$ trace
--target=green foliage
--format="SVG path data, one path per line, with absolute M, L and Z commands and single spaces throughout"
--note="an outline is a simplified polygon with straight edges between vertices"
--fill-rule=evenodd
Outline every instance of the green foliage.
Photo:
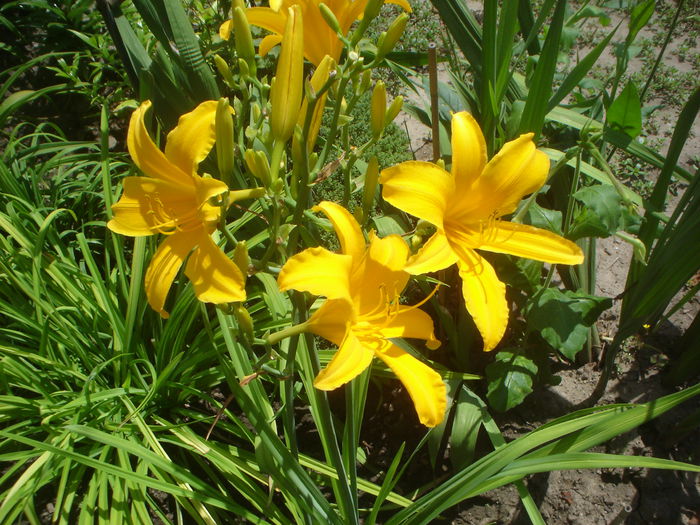
M 505 350 L 497 353 L 492 363 L 487 366 L 486 373 L 488 384 L 487 398 L 490 406 L 499 412 L 504 412 L 513 408 L 522 403 L 525 398 L 532 392 L 533 383 L 538 371 L 537 365 L 527 357 L 511 351 Z
M 612 306 L 612 300 L 608 298 L 592 296 L 567 290 L 563 292 L 553 288 L 547 288 L 535 297 L 527 313 L 527 322 L 528 330 L 539 334 L 551 347 L 559 352 L 568 359 L 573 361 L 576 355 L 582 348 L 588 336 L 588 329 L 596 320 L 602 312 Z
M 606 124 L 612 128 L 624 132 L 632 138 L 636 138 L 640 133 L 642 129 L 642 113 L 641 102 L 634 83 L 630 81 L 608 108 L 606 114 Z
M 114 136 L 123 137 L 125 130 L 111 119 L 115 104 L 130 105 L 123 69 L 141 98 L 154 97 L 164 130 L 201 98 L 216 98 L 219 90 L 207 61 L 219 43 L 215 34 L 229 4 L 192 2 L 188 9 L 173 0 L 127 3 L 99 3 L 125 64 L 119 66 L 91 2 L 56 3 L 37 0 L 0 6 L 0 24 L 19 39 L 0 44 L 13 61 L 1 87 L 0 119 L 4 124 L 0 187 L 0 458 L 5 466 L 0 482 L 0 523 L 42 522 L 37 510 L 44 498 L 54 501 L 57 523 L 129 522 L 200 523 L 431 523 L 447 508 L 492 489 L 513 482 L 533 523 L 543 523 L 522 479 L 532 473 L 566 468 L 641 467 L 698 470 L 694 465 L 646 457 L 629 457 L 583 452 L 658 416 L 700 392 L 696 386 L 644 405 L 599 407 L 569 414 L 506 444 L 484 401 L 465 382 L 477 379 L 444 354 L 432 360 L 401 339 L 396 345 L 435 367 L 449 386 L 449 421 L 392 451 L 376 484 L 357 466 L 362 433 L 375 408 L 368 400 L 371 385 L 395 376 L 383 364 L 367 370 L 344 387 L 344 411 L 336 409 L 337 399 L 314 387 L 315 376 L 335 353 L 318 349 L 314 337 L 298 333 L 272 342 L 271 335 L 302 324 L 316 307 L 306 294 L 280 292 L 276 278 L 286 258 L 323 240 L 329 224 L 308 210 L 321 199 L 360 203 L 366 159 L 375 155 L 381 169 L 410 158 L 407 136 L 398 126 L 387 126 L 378 142 L 369 128 L 370 100 L 342 59 L 337 82 L 329 92 L 326 123 L 316 152 L 304 152 L 305 143 L 270 162 L 273 146 L 268 136 L 267 79 L 244 79 L 232 65 L 231 105 L 235 107 L 232 178 L 241 190 L 258 184 L 240 160 L 247 149 L 259 151 L 278 179 L 260 198 L 231 207 L 217 234 L 226 258 L 243 239 L 249 249 L 246 303 L 216 306 L 198 302 L 185 275 L 176 276 L 166 321 L 149 308 L 144 292 L 144 272 L 158 245 L 152 237 L 127 240 L 105 229 L 121 178 L 134 170 L 122 155 L 109 150 Z M 484 27 L 455 3 L 440 9 L 456 9 L 461 18 L 447 22 L 453 29 L 466 22 L 465 33 L 456 36 L 469 59 L 489 58 L 472 68 L 485 74 L 475 90 L 461 77 L 457 95 L 443 85 L 441 119 L 467 99 L 487 121 L 489 148 L 494 150 L 522 125 L 548 134 L 551 121 L 576 132 L 577 144 L 551 155 L 570 190 L 562 200 L 556 195 L 560 181 L 554 176 L 549 189 L 524 204 L 515 217 L 536 226 L 574 235 L 608 235 L 635 226 L 628 202 L 642 203 L 638 196 L 619 187 L 597 149 L 604 124 L 576 111 L 546 108 L 563 101 L 585 75 L 602 46 L 551 95 L 562 48 L 570 44 L 565 29 L 583 18 L 606 19 L 600 8 L 589 6 L 571 16 L 561 3 L 548 2 L 536 19 L 527 2 L 505 2 L 488 4 Z M 518 305 L 532 303 L 526 319 L 514 319 L 516 347 L 497 352 L 485 370 L 490 407 L 504 412 L 518 405 L 548 371 L 542 340 L 571 361 L 580 352 L 592 323 L 610 300 L 592 296 L 584 284 L 574 292 L 549 288 L 554 268 L 545 277 L 542 263 L 496 256 Z M 615 104 L 626 96 L 624 89 L 609 109 L 606 139 L 638 158 L 664 166 L 641 237 L 651 252 L 647 268 L 634 268 L 639 290 L 653 285 L 673 293 L 700 257 L 675 262 L 677 252 L 699 244 L 698 176 L 659 239 L 655 222 L 673 173 L 690 177 L 675 166 L 697 99 L 690 105 L 667 159 L 623 135 L 628 113 L 615 117 Z M 59 93 L 80 96 L 92 121 L 87 140 L 74 140 L 74 127 L 59 117 L 49 124 L 39 104 Z M 423 466 L 426 443 L 434 460 L 447 449 L 453 469 L 442 480 L 427 480 L 415 498 L 404 497 L 411 465 Z M 451 318 L 445 302 L 434 297 L 437 330 L 455 334 L 449 348 L 465 343 L 468 321 L 462 307 Z M 364 222 L 383 236 L 409 232 L 405 217 L 375 210 Z M 406 46 L 420 49 L 437 23 L 421 3 Z M 662 313 L 667 296 L 642 296 L 625 329 Z M 649 20 L 650 2 L 635 3 L 628 40 Z M 510 62 L 526 49 L 536 58 L 524 78 L 510 70 Z M 22 57 L 23 48 L 34 29 L 42 56 Z M 484 431 L 494 450 L 478 458 L 477 440 Z M 550 11 L 557 14 L 545 39 L 540 32 Z M 216 175 L 215 154 L 202 164 Z M 551 145 L 565 145 L 562 136 L 552 135 Z M 512 46 L 519 29 L 524 39 Z M 31 77 L 38 68 L 48 77 Z

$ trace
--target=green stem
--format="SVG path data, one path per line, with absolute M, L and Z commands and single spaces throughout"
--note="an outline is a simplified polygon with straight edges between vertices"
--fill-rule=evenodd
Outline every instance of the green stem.
M 280 341 L 288 337 L 297 336 L 302 333 L 306 331 L 308 327 L 308 321 L 288 327 L 275 333 L 269 335 L 266 339 L 267 344 L 272 345 L 276 344 Z

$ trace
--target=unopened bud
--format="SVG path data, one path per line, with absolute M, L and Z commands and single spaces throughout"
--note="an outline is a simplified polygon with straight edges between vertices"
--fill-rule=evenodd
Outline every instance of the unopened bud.
M 419 235 L 413 235 L 410 240 L 411 248 L 414 251 L 418 249 L 422 243 L 423 238 Z
M 233 11 L 233 25 L 236 51 L 239 57 L 246 61 L 248 68 L 249 75 L 255 76 L 256 70 L 256 55 L 250 28 L 244 9 L 236 5 Z
M 249 149 L 244 152 L 244 159 L 249 172 L 253 174 L 257 178 L 262 181 L 265 186 L 268 187 L 271 181 L 270 168 L 267 156 L 262 152 Z
M 384 130 L 386 110 L 386 91 L 384 83 L 380 80 L 376 84 L 372 94 L 371 109 L 371 128 L 374 140 L 379 138 Z
M 318 6 L 322 16 L 324 20 L 332 30 L 336 33 L 341 33 L 340 25 L 334 13 L 326 4 L 321 2 Z
M 284 32 L 280 54 L 278 60 L 275 78 L 272 85 L 270 96 L 271 108 L 270 121 L 271 133 L 275 140 L 284 143 L 292 136 L 302 101 L 303 91 L 303 44 L 304 46 L 302 13 L 300 5 L 295 5 L 287 10 L 289 14 Z
M 359 95 L 364 94 L 369 88 L 371 84 L 371 70 L 367 69 L 369 70 L 364 71 L 359 85 Z
M 392 102 L 387 109 L 385 117 L 385 121 L 386 125 L 387 125 L 393 121 L 401 110 L 403 103 L 403 96 L 397 96 Z
M 233 312 L 237 322 L 240 334 L 250 343 L 252 343 L 254 339 L 254 326 L 252 318 L 246 308 L 239 304 L 234 307 Z
M 231 87 L 234 85 L 235 81 L 228 65 L 224 59 L 215 53 L 214 58 L 215 65 L 217 69 L 226 83 Z
M 244 279 L 244 283 L 248 275 L 250 264 L 250 259 L 248 253 L 247 247 L 245 241 L 241 241 L 237 243 L 233 253 L 233 261 L 242 272 Z
M 250 76 L 250 70 L 248 64 L 245 59 L 239 57 L 238 61 L 238 65 L 240 76 L 245 79 L 246 78 Z
M 232 178 L 234 166 L 234 150 L 235 146 L 232 114 L 233 110 L 227 98 L 220 98 L 218 102 L 215 119 L 216 152 L 218 168 L 221 178 L 230 187 Z
M 254 123 L 258 123 L 262 115 L 262 110 L 260 105 L 258 102 L 254 102 L 251 106 L 251 111 L 252 119 Z
M 407 13 L 402 13 L 391 23 L 384 36 L 378 44 L 377 56 L 376 56 L 375 61 L 381 61 L 387 54 L 391 52 L 402 35 L 406 26 L 409 16 Z
M 369 22 L 378 16 L 382 6 L 384 4 L 384 0 L 369 0 L 366 6 L 364 11 L 363 20 Z

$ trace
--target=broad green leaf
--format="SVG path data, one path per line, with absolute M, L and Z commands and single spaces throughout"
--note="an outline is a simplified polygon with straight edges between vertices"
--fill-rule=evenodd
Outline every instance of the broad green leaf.
M 641 133 L 642 125 L 642 118 L 640 97 L 634 84 L 631 80 L 616 99 L 611 104 L 606 113 L 606 124 L 613 129 L 624 132 L 633 139 Z
M 523 218 L 523 222 L 530 225 L 556 233 L 560 235 L 562 234 L 561 225 L 562 227 L 562 212 L 557 210 L 552 210 L 544 208 L 535 202 L 533 202 L 529 207 Z
M 575 240 L 584 237 L 607 237 L 620 230 L 626 230 L 640 223 L 641 218 L 626 207 L 617 191 L 610 185 L 596 185 L 584 188 L 572 196 L 583 205 L 575 217 L 572 226 L 567 233 L 567 237 Z
M 398 216 L 385 216 L 373 217 L 372 221 L 377 229 L 377 233 L 380 237 L 384 237 L 393 234 L 403 235 L 408 228 L 403 227 L 403 222 Z
M 495 357 L 495 361 L 487 366 L 486 373 L 488 384 L 487 398 L 491 407 L 500 412 L 504 412 L 520 404 L 532 391 L 533 382 L 538 370 L 537 364 L 525 356 L 507 351 L 501 351 Z
M 455 469 L 459 470 L 470 464 L 473 459 L 477 440 L 483 419 L 481 401 L 468 388 L 461 386 L 455 403 L 454 418 L 450 438 L 451 461 Z
M 552 288 L 547 288 L 537 297 L 527 313 L 528 331 L 539 333 L 550 346 L 561 353 L 568 359 L 573 360 L 578 352 L 582 349 L 588 334 L 588 329 L 596 320 L 603 311 L 612 306 L 612 299 L 568 291 L 562 291 Z

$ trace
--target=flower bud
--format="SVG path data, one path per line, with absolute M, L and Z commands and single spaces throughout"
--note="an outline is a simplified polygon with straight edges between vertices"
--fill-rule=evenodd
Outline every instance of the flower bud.
M 224 59 L 215 53 L 214 58 L 215 65 L 217 69 L 226 83 L 230 86 L 234 86 L 235 82 L 234 78 L 228 65 Z
M 321 2 L 318 6 L 322 16 L 324 20 L 332 30 L 336 33 L 341 33 L 340 25 L 334 13 L 325 3 Z
M 283 38 L 275 76 L 272 85 L 270 95 L 271 109 L 270 122 L 272 135 L 276 141 L 285 142 L 291 137 L 297 120 L 303 93 L 303 25 L 300 5 L 295 5 L 290 8 Z
M 313 91 L 314 94 L 319 92 L 324 86 L 330 77 L 331 73 L 335 71 L 336 64 L 334 59 L 330 56 L 326 55 L 314 72 L 307 87 L 309 91 Z M 325 91 L 316 101 L 311 119 L 308 136 L 306 137 L 307 151 L 312 151 L 314 147 L 320 128 L 327 95 Z M 303 102 L 300 111 L 298 125 L 303 128 L 309 103 L 308 96 Z
M 375 140 L 379 138 L 384 130 L 386 110 L 386 91 L 384 83 L 380 80 L 376 84 L 372 94 L 371 107 L 371 128 L 373 137 Z
M 390 124 L 396 117 L 402 108 L 403 102 L 403 96 L 397 96 L 392 102 L 386 111 L 385 120 L 386 125 Z
M 406 13 L 401 13 L 391 24 L 383 36 L 378 43 L 377 55 L 374 61 L 378 62 L 382 60 L 387 54 L 391 52 L 402 35 L 410 15 Z
M 244 281 L 247 278 L 249 270 L 250 264 L 250 259 L 248 253 L 247 247 L 245 241 L 239 241 L 236 246 L 233 253 L 233 260 L 240 270 L 244 277 Z
M 361 78 L 359 90 L 359 94 L 363 94 L 369 89 L 371 82 L 371 70 L 367 69 L 369 70 L 364 71 Z
M 252 318 L 246 308 L 239 304 L 237 304 L 233 310 L 234 316 L 238 325 L 239 332 L 248 342 L 252 344 L 254 337 L 254 326 Z
M 244 9 L 238 6 L 233 9 L 233 27 L 235 39 L 235 46 L 238 56 L 246 62 L 250 76 L 255 76 L 256 72 L 256 55 L 250 28 Z
M 249 149 L 244 152 L 244 160 L 249 171 L 257 178 L 262 181 L 265 186 L 268 187 L 271 181 L 270 168 L 267 156 L 262 152 Z
M 411 249 L 414 251 L 418 250 L 418 249 L 421 245 L 423 240 L 421 236 L 419 235 L 413 235 L 410 240 Z
M 233 110 L 227 98 L 220 98 L 217 106 L 215 120 L 216 152 L 218 168 L 221 179 L 230 187 L 234 168 L 234 150 L 235 146 L 232 114 Z
M 238 65 L 240 76 L 244 79 L 250 76 L 250 70 L 248 64 L 243 58 L 239 58 L 238 61 Z M 244 81 L 240 83 L 244 85 Z
M 365 7 L 363 18 L 368 23 L 378 16 L 382 6 L 384 4 L 384 0 L 369 0 Z

